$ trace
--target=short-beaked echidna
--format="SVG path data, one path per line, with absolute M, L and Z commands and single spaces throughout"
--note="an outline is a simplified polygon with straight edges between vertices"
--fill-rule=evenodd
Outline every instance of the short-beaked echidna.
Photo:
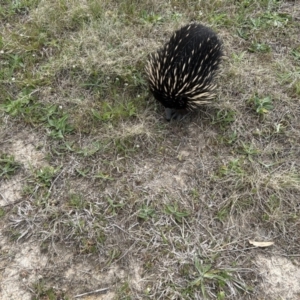
M 168 120 L 177 115 L 178 110 L 191 110 L 203 104 L 208 103 L 216 95 L 212 92 L 215 88 L 212 80 L 218 68 L 222 55 L 222 44 L 215 33 L 209 28 L 201 24 L 193 23 L 183 27 L 175 32 L 164 46 L 155 53 L 151 54 L 145 69 L 148 78 L 150 89 L 154 96 L 166 109 L 166 118 Z

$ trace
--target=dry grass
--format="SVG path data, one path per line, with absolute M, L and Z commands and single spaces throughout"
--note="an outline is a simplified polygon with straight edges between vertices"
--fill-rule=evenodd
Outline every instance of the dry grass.
M 270 269 L 271 257 L 286 257 L 298 269 L 299 261 L 299 198 L 300 194 L 299 159 L 300 128 L 299 117 L 300 75 L 300 53 L 299 34 L 300 6 L 297 1 L 258 0 L 254 1 L 137 1 L 133 0 L 111 1 L 54 0 L 50 1 L 27 0 L 23 1 L 5 1 L 0 10 L 0 112 L 1 116 L 0 151 L 0 280 L 4 299 L 72 299 L 77 295 L 104 289 L 81 297 L 85 299 L 230 299 L 285 299 L 286 288 L 271 290 L 272 278 L 278 279 L 278 274 L 266 279 L 263 267 Z M 162 109 L 149 94 L 144 71 L 147 55 L 158 48 L 174 30 L 194 19 L 212 27 L 223 40 L 226 55 L 218 80 L 218 96 L 214 103 L 200 111 L 186 116 L 181 122 L 165 123 Z M 249 244 L 249 240 L 276 242 L 271 248 L 257 248 Z M 287 299 L 299 299 L 299 289 L 291 287 Z M 283 280 L 289 280 L 290 273 L 284 270 Z

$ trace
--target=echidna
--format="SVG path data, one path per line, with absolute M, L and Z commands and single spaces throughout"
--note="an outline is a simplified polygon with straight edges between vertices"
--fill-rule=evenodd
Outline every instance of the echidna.
M 222 55 L 222 43 L 211 29 L 201 24 L 193 23 L 183 27 L 175 32 L 167 43 L 155 53 L 151 55 L 145 69 L 148 77 L 150 89 L 154 96 L 166 109 L 166 116 L 167 120 L 178 116 L 178 110 L 191 110 L 203 104 L 208 103 L 216 95 L 211 92 L 216 88 L 212 80 L 218 68 Z

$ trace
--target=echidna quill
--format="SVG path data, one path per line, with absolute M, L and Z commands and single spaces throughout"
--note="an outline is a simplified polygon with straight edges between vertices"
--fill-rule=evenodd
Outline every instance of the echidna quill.
M 193 23 L 183 27 L 175 32 L 164 46 L 155 53 L 151 54 L 148 63 L 145 68 L 148 78 L 150 89 L 153 95 L 166 109 L 166 119 L 169 120 L 178 116 L 180 110 L 192 110 L 202 105 L 210 102 L 216 96 L 213 92 L 216 86 L 211 82 L 217 71 L 222 55 L 222 43 L 214 32 L 209 28 L 201 24 Z

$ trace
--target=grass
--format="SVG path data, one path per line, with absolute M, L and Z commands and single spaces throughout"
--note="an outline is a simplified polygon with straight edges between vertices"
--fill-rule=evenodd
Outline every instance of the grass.
M 8 178 L 11 176 L 13 176 L 20 167 L 20 165 L 19 163 L 15 161 L 14 157 L 5 153 L 0 155 L 0 177 L 3 178 Z
M 255 262 L 258 253 L 297 255 L 299 247 L 299 136 L 300 57 L 298 8 L 296 2 L 275 0 L 233 1 L 136 1 L 132 0 L 112 1 L 49 1 L 28 0 L 24 1 L 4 1 L 0 9 L 0 131 L 2 151 L 0 157 L 0 180 L 7 186 L 14 180 L 19 184 L 19 197 L 5 194 L 15 188 L 1 188 L 1 195 L 7 202 L 0 202 L 0 231 L 15 252 L 34 243 L 51 264 L 40 268 L 38 277 L 28 279 L 26 289 L 33 299 L 71 299 L 76 295 L 108 287 L 113 299 L 267 299 L 272 294 L 261 290 L 254 280 L 260 273 Z M 212 104 L 178 122 L 165 122 L 162 108 L 149 93 L 144 68 L 149 53 L 160 47 L 173 31 L 191 20 L 201 22 L 213 28 L 224 42 L 225 57 L 218 79 L 218 95 Z M 260 250 L 249 247 L 248 240 L 276 240 L 273 247 Z M 7 261 L 1 271 L 10 266 Z

